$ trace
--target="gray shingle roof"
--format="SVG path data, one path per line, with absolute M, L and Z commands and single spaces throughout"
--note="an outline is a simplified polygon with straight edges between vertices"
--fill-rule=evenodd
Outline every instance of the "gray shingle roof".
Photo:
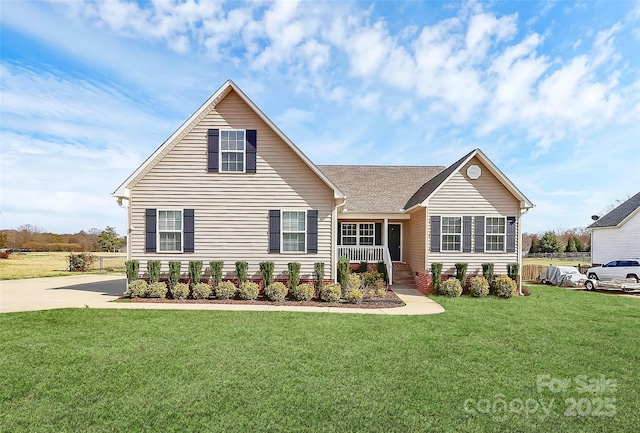
M 639 192 L 593 223 L 586 228 L 593 228 L 614 227 L 621 223 L 626 218 L 637 209 L 640 207 L 640 192 Z
M 350 212 L 396 212 L 405 207 L 406 202 L 418 189 L 445 169 L 441 166 L 393 166 L 349 165 L 319 165 L 318 167 L 347 197 L 345 209 Z

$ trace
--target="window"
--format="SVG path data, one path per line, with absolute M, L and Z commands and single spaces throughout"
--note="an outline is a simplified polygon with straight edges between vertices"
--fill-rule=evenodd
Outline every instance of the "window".
M 370 246 L 374 246 L 374 223 L 361 223 L 359 230 L 359 245 Z
M 357 228 L 357 224 L 353 223 L 342 223 L 342 245 L 357 245 L 357 237 L 358 233 Z
M 282 211 L 282 252 L 305 252 L 306 240 L 305 241 L 306 229 L 306 211 Z
M 461 251 L 462 217 L 442 217 L 442 240 L 441 251 Z
M 485 251 L 504 252 L 505 250 L 505 234 L 506 232 L 505 217 L 487 217 L 485 221 L 486 226 L 485 235 Z
M 341 244 L 345 246 L 354 246 L 358 245 L 363 246 L 375 246 L 375 223 L 341 223 Z
M 163 252 L 182 252 L 182 210 L 158 210 L 158 231 L 159 247 L 158 251 Z
M 245 130 L 220 130 L 220 146 L 221 172 L 239 172 L 241 173 L 245 171 L 245 153 L 246 149 L 245 140 Z

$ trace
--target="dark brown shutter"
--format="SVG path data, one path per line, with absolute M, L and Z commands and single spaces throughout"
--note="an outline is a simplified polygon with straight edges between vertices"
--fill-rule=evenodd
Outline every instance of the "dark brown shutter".
M 156 227 L 157 209 L 145 209 L 145 252 L 156 252 Z
M 318 253 L 318 210 L 307 210 L 307 253 Z
M 484 252 L 484 248 L 485 220 L 485 216 L 475 216 L 475 252 Z
M 183 214 L 183 219 L 184 229 L 183 227 L 184 238 L 183 251 L 186 253 L 194 253 L 194 209 L 184 209 Z
M 207 172 L 219 172 L 219 129 L 208 129 L 208 155 Z
M 511 253 L 515 252 L 516 246 L 516 216 L 510 216 L 506 218 L 506 252 Z
M 337 231 L 338 229 L 337 238 L 337 245 L 341 245 L 342 243 L 342 224 L 343 223 L 339 222 L 337 224 Z
M 472 227 L 472 217 L 468 216 L 463 216 L 462 232 L 463 248 L 463 252 L 471 252 Z
M 246 173 L 256 173 L 257 142 L 257 130 L 246 130 Z
M 441 223 L 441 216 L 431 216 L 431 237 L 430 235 L 431 241 L 431 252 L 439 252 L 440 250 Z
M 375 223 L 375 245 L 378 246 L 382 245 L 382 223 Z
M 269 253 L 280 253 L 280 210 L 269 210 Z

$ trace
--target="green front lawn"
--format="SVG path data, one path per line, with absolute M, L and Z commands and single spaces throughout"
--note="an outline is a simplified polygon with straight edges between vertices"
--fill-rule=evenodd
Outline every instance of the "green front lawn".
M 636 431 L 640 423 L 640 300 L 535 285 L 531 297 L 510 299 L 436 298 L 448 311 L 438 315 L 413 317 L 316 313 L 110 310 L 75 309 L 0 315 L 0 431 L 64 431 L 378 431 L 385 432 L 576 431 L 621 432 Z M 585 383 L 601 379 L 610 380 L 602 389 L 583 393 Z M 540 405 L 551 406 L 548 417 Z

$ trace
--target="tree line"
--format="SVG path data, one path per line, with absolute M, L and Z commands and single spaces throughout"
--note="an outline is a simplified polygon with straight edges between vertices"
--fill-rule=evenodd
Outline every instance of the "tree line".
M 523 247 L 522 251 L 527 251 L 530 253 L 545 253 L 568 252 L 589 252 L 591 248 L 591 240 L 590 233 L 585 227 L 577 227 L 569 229 L 554 231 L 547 231 L 542 234 L 537 234 L 523 233 L 523 240 L 522 238 Z
M 26 224 L 17 228 L 0 231 L 0 248 L 5 249 L 39 251 L 63 251 L 67 252 L 74 251 L 97 252 L 97 251 L 116 252 L 127 243 L 126 237 L 118 235 L 113 227 L 108 226 L 103 230 L 92 228 L 86 231 L 82 230 L 74 234 L 58 234 L 52 233 L 33 225 Z

